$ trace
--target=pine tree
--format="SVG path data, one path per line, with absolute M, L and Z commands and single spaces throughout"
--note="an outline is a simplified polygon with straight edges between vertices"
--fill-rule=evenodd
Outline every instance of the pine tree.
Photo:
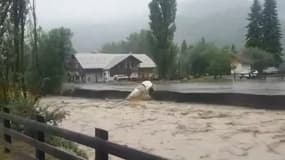
M 273 55 L 274 59 L 274 63 L 275 65 L 279 65 L 282 61 L 282 46 L 281 41 L 280 43 L 282 37 L 280 23 L 278 17 L 277 4 L 276 0 L 265 0 L 263 14 L 262 13 L 263 19 L 263 46 L 262 48 Z
M 246 47 L 252 47 L 261 48 L 262 46 L 262 35 L 263 37 L 262 30 L 262 8 L 259 2 L 259 0 L 254 0 L 254 2 L 251 8 L 251 12 L 249 13 L 249 17 L 248 19 L 249 23 L 247 27 L 248 31 L 246 35 Z
M 155 62 L 156 62 L 158 71 L 160 78 L 169 78 L 169 75 L 175 63 L 176 53 L 177 49 L 173 43 L 174 36 L 174 32 L 176 31 L 175 19 L 176 19 L 177 4 L 176 0 L 152 0 L 149 5 L 150 11 L 150 23 L 149 23 L 151 30 L 152 34 L 153 52 L 152 54 Z

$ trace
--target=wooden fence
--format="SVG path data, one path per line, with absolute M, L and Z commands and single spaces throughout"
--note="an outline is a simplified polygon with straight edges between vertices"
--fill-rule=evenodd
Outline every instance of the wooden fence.
M 108 132 L 101 129 L 95 129 L 95 137 L 88 136 L 83 134 L 68 130 L 59 128 L 44 124 L 43 121 L 44 121 L 43 117 L 37 116 L 37 121 L 26 119 L 10 114 L 8 109 L 4 107 L 3 111 L 0 111 L 0 117 L 3 121 L 4 147 L 5 147 L 4 151 L 7 153 L 13 152 L 18 153 L 18 152 L 13 150 L 11 143 L 15 140 L 13 139 L 18 140 L 28 144 L 35 147 L 35 157 L 30 157 L 24 153 L 20 153 L 32 159 L 41 160 L 45 160 L 45 155 L 46 153 L 52 156 L 61 160 L 81 160 L 85 159 L 74 154 L 64 151 L 63 150 L 45 143 L 45 135 L 50 135 L 60 137 L 73 142 L 95 149 L 95 160 L 109 160 L 109 155 L 113 155 L 123 159 L 132 160 L 165 160 L 167 159 L 158 156 L 147 153 L 131 148 L 108 141 Z M 32 128 L 37 133 L 35 139 L 11 128 L 11 124 L 17 124 L 24 125 L 24 127 Z

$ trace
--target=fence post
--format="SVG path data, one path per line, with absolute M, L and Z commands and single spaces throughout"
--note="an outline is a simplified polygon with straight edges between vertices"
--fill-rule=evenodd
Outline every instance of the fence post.
M 105 152 L 100 150 L 100 148 L 99 148 L 95 150 L 95 160 L 108 160 L 108 153 Z M 108 132 L 102 129 L 96 128 L 95 129 L 95 136 L 104 140 L 108 140 Z
M 6 119 L 3 119 L 3 127 L 9 129 L 11 128 L 11 121 Z M 11 136 L 7 134 L 4 134 L 4 142 L 8 144 L 11 144 L 12 142 Z M 6 153 L 10 153 L 10 149 L 8 147 L 4 147 L 4 152 Z M 9 114 L 10 112 L 8 108 L 4 107 L 3 110 L 3 112 Z
M 36 159 L 39 160 L 45 160 L 45 153 L 43 151 L 39 150 L 36 148 Z M 38 140 L 42 142 L 46 141 L 45 140 L 45 137 L 44 132 L 40 131 L 37 131 L 36 134 L 37 141 Z M 36 118 L 37 121 L 43 123 L 45 122 L 44 117 L 37 115 Z

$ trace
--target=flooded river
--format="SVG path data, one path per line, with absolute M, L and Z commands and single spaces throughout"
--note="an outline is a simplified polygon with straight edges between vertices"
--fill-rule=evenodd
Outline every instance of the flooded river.
M 121 144 L 130 146 L 143 151 L 163 156 L 170 159 L 177 160 L 206 159 L 205 160 L 236 160 L 240 159 L 247 160 L 251 160 L 255 159 L 262 160 L 282 160 L 285 156 L 285 111 L 271 111 L 250 109 L 238 107 L 228 106 L 205 105 L 199 104 L 150 101 L 131 103 L 120 100 L 106 100 L 59 97 L 48 97 L 41 100 L 41 104 L 50 106 L 64 110 L 69 112 L 69 116 L 62 122 L 61 127 L 93 136 L 95 127 L 105 129 L 109 131 L 111 141 Z M 90 151 L 90 159 L 94 159 L 94 155 Z

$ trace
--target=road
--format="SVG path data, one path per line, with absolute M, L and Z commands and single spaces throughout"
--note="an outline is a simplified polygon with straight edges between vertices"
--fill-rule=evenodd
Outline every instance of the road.
M 285 95 L 285 81 L 275 80 L 246 80 L 244 81 L 220 82 L 204 82 L 206 83 L 198 82 L 193 82 L 181 83 L 173 82 L 155 83 L 155 90 L 166 91 L 171 91 L 185 93 L 244 93 L 248 94 L 269 95 Z M 87 84 L 77 84 L 76 86 L 81 89 L 100 90 L 111 90 L 126 91 L 130 91 L 138 84 L 134 83 L 119 82 L 117 83 L 109 83 Z

